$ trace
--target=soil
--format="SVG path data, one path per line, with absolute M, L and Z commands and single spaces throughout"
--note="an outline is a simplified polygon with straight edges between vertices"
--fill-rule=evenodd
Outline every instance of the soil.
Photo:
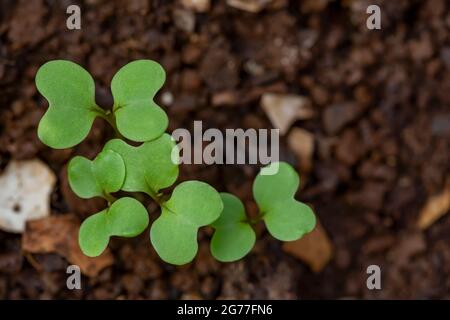
M 87 140 L 70 150 L 53 150 L 41 144 L 36 135 L 37 125 L 48 104 L 36 91 L 33 78 L 39 66 L 50 59 L 70 59 L 84 66 L 95 77 L 99 104 L 105 108 L 111 105 L 110 80 L 119 67 L 134 59 L 147 58 L 159 61 L 167 72 L 167 82 L 156 99 L 170 115 L 170 132 L 176 128 L 191 128 L 194 120 L 202 120 L 204 128 L 272 128 L 271 124 L 260 105 L 260 96 L 266 92 L 303 95 L 310 98 L 316 111 L 314 118 L 296 121 L 293 126 L 303 128 L 314 134 L 315 149 L 310 172 L 302 174 L 304 184 L 297 198 L 312 205 L 334 247 L 333 259 L 320 273 L 314 273 L 303 263 L 282 250 L 282 245 L 261 228 L 255 248 L 244 260 L 220 265 L 209 254 L 209 231 L 201 231 L 199 254 L 193 263 L 182 267 L 169 266 L 161 261 L 150 246 L 147 233 L 135 239 L 114 239 L 110 246 L 115 262 L 94 277 L 82 277 L 83 290 L 66 290 L 66 258 L 57 253 L 29 255 L 21 251 L 22 236 L 0 231 L 0 299 L 50 299 L 54 298 L 123 299 L 233 298 L 238 299 L 360 298 L 450 298 L 450 215 L 444 216 L 423 232 L 415 227 L 420 210 L 430 197 L 442 191 L 450 171 L 450 5 L 444 0 L 367 1 L 363 0 L 329 1 L 252 1 L 266 6 L 256 13 L 234 8 L 223 1 L 212 1 L 210 8 L 198 13 L 178 2 L 137 0 L 133 1 L 87 0 L 79 3 L 82 11 L 82 29 L 70 31 L 66 27 L 66 7 L 73 2 L 46 0 L 2 0 L 0 6 L 0 171 L 12 160 L 38 158 L 46 162 L 59 178 L 51 199 L 52 215 L 70 214 L 80 220 L 102 208 L 102 201 L 80 200 L 69 190 L 64 166 L 74 154 L 94 157 L 112 132 L 103 122 L 97 120 Z M 204 180 L 222 191 L 233 192 L 246 202 L 248 210 L 252 210 L 251 183 L 258 170 L 257 166 L 230 166 L 182 165 L 180 178 Z M 382 290 L 368 290 L 366 286 L 366 267 L 372 264 L 380 265 L 382 272 Z M 382 8 L 382 30 L 366 29 L 367 5 L 377 3 Z M 287 145 L 285 135 L 282 139 L 281 159 L 298 166 L 294 153 Z M 148 202 L 151 217 L 156 216 L 156 207 Z

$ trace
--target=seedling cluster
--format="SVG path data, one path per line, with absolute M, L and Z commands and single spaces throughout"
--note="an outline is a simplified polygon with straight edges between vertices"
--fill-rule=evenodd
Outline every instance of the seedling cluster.
M 177 162 L 172 159 L 173 150 L 177 147 L 171 136 L 165 132 L 168 125 L 168 118 L 164 110 L 155 103 L 153 98 L 165 82 L 165 72 L 159 64 L 150 60 L 136 60 L 122 67 L 112 79 L 111 86 L 114 104 L 110 110 L 105 110 L 96 105 L 94 80 L 88 72 L 72 61 L 54 60 L 42 65 L 36 76 L 36 84 L 39 91 L 49 102 L 49 108 L 41 120 L 38 129 L 38 136 L 43 143 L 55 149 L 70 148 L 79 143 L 87 136 L 96 117 L 104 118 L 115 130 L 118 137 L 107 142 L 93 161 L 78 155 L 69 162 L 68 173 L 70 187 L 80 197 L 86 199 L 96 197 L 104 198 L 107 204 L 105 209 L 88 217 L 81 225 L 79 233 L 79 245 L 84 254 L 93 257 L 99 255 L 107 248 L 111 236 L 134 237 L 145 231 L 149 224 L 148 210 L 132 195 L 139 192 L 147 194 L 161 207 L 161 214 L 150 227 L 150 240 L 158 255 L 166 262 L 178 265 L 186 264 L 193 260 L 198 250 L 197 236 L 199 228 L 209 226 L 214 229 L 210 247 L 214 258 L 226 262 L 241 259 L 253 248 L 256 237 L 252 225 L 263 220 L 271 236 L 283 241 L 292 241 L 311 231 L 315 225 L 315 216 L 308 206 L 293 199 L 299 185 L 299 176 L 291 166 L 282 162 L 277 164 L 280 170 L 274 175 L 257 175 L 253 185 L 254 198 L 260 210 L 259 218 L 251 220 L 247 217 L 244 206 L 236 196 L 228 193 L 219 193 L 212 186 L 200 181 L 185 181 L 175 186 L 170 195 L 161 191 L 174 185 L 178 177 L 179 171 Z M 126 192 L 127 196 L 116 198 L 119 191 Z M 129 145 L 129 141 L 141 143 L 137 146 Z

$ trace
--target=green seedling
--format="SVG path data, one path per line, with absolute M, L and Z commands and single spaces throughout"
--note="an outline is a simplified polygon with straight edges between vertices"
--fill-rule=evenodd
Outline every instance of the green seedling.
M 124 160 L 126 171 L 126 176 L 122 186 L 122 190 L 130 192 L 143 192 L 156 199 L 161 189 L 169 187 L 176 181 L 179 173 L 178 166 L 171 159 L 171 152 L 176 146 L 171 136 L 167 134 L 163 134 L 162 136 L 155 140 L 144 143 L 137 147 L 132 146 L 119 139 L 115 139 L 111 140 L 105 145 L 104 150 L 112 151 L 119 154 Z
M 120 190 L 125 180 L 125 164 L 121 156 L 117 153 L 111 150 L 105 150 L 98 154 L 96 158 L 92 161 L 89 160 L 81 156 L 74 157 L 70 162 L 68 168 L 69 184 L 73 191 L 81 198 L 87 199 L 95 197 L 102 197 L 108 200 L 112 199 L 110 194 Z
M 216 190 L 204 182 L 196 181 L 188 181 L 180 184 L 175 188 L 170 199 L 162 205 L 162 215 L 152 224 L 150 232 L 151 241 L 155 249 L 163 260 L 176 264 L 184 264 L 190 261 L 195 257 L 198 248 L 197 241 L 197 234 L 200 227 L 208 225 L 218 219 L 223 209 L 223 204 L 219 195 Z
M 264 221 L 269 232 L 272 236 L 282 241 L 291 241 L 296 240 L 314 229 L 316 221 L 315 216 L 310 207 L 294 199 L 295 194 L 299 186 L 299 177 L 295 170 L 287 163 L 282 162 L 272 164 L 267 167 L 262 169 L 262 171 L 256 178 L 253 185 L 253 192 L 254 198 L 260 210 L 261 218 Z M 278 166 L 278 172 L 274 175 L 265 175 L 263 171 L 268 170 L 272 171 L 271 166 Z
M 150 141 L 159 137 L 166 129 L 168 125 L 168 119 L 166 114 L 153 100 L 154 96 L 162 86 L 165 80 L 165 72 L 159 64 L 150 60 L 138 60 L 130 63 L 120 69 L 112 79 L 111 86 L 114 102 L 112 109 L 105 111 L 95 103 L 95 86 L 94 81 L 90 74 L 80 66 L 70 61 L 55 60 L 46 63 L 38 71 L 36 78 L 36 86 L 39 91 L 49 102 L 49 108 L 39 124 L 38 135 L 41 141 L 47 145 L 56 149 L 69 148 L 79 143 L 87 136 L 96 117 L 104 118 L 123 136 L 128 139 L 139 142 Z
M 284 162 L 278 162 L 263 168 L 256 178 L 253 185 L 253 195 L 259 209 L 259 216 L 251 220 L 246 216 L 244 205 L 236 196 L 228 193 L 221 193 L 224 209 L 219 218 L 211 226 L 215 229 L 210 246 L 211 253 L 217 260 L 225 262 L 238 260 L 245 256 L 253 248 L 255 241 L 255 235 L 252 225 L 263 221 L 271 235 L 279 240 L 286 241 L 296 240 L 314 229 L 316 222 L 314 214 L 308 206 L 294 199 L 295 194 L 299 186 L 299 177 L 295 170 L 288 164 Z M 266 172 L 278 172 L 272 175 L 267 175 Z M 274 170 L 273 166 L 277 166 L 278 170 Z
M 129 63 L 120 69 L 112 79 L 111 88 L 115 104 L 108 111 L 96 105 L 94 81 L 87 71 L 73 62 L 57 60 L 43 64 L 36 76 L 36 84 L 39 91 L 49 102 L 49 107 L 38 127 L 38 135 L 42 142 L 53 148 L 68 148 L 80 143 L 88 134 L 95 118 L 99 116 L 112 125 L 118 137 L 107 142 L 100 153 L 92 160 L 79 156 L 73 157 L 68 166 L 69 185 L 78 196 L 85 199 L 99 197 L 105 199 L 105 209 L 92 215 L 81 224 L 79 235 L 79 246 L 87 256 L 95 257 L 103 253 L 112 237 L 134 237 L 145 231 L 149 224 L 148 212 L 144 206 L 133 197 L 133 193 L 145 193 L 161 207 L 161 213 L 150 227 L 150 241 L 158 255 L 166 262 L 178 265 L 186 264 L 193 260 L 198 250 L 197 236 L 200 228 L 210 226 L 214 231 L 211 241 L 211 252 L 219 261 L 228 262 L 240 259 L 250 252 L 254 245 L 256 236 L 252 226 L 260 221 L 264 221 L 270 234 L 278 239 L 286 241 L 295 240 L 313 229 L 315 222 L 314 215 L 309 207 L 295 200 L 294 196 L 299 186 L 299 178 L 294 169 L 285 163 L 276 163 L 279 167 L 279 172 L 272 176 L 258 175 L 253 186 L 254 197 L 261 214 L 255 219 L 248 219 L 242 202 L 234 195 L 227 193 L 220 194 L 208 184 L 198 181 L 185 181 L 175 186 L 171 195 L 164 191 L 175 184 L 179 174 L 175 141 L 165 131 L 168 125 L 167 114 L 152 100 L 165 81 L 165 72 L 159 64 L 150 60 L 140 60 Z M 128 140 L 140 143 L 131 146 Z M 118 197 L 124 192 L 128 193 L 123 198 Z
M 143 205 L 134 198 L 124 197 L 114 202 L 110 207 L 92 215 L 83 222 L 80 228 L 79 235 L 79 244 L 81 249 L 87 256 L 94 257 L 100 255 L 106 248 L 109 242 L 110 236 L 129 237 L 134 237 L 142 233 L 147 227 L 149 223 L 149 219 L 147 211 Z
M 247 219 L 244 206 L 239 198 L 229 193 L 220 193 L 223 202 L 224 208 L 219 218 L 211 225 L 215 230 L 212 238 L 210 247 L 213 255 L 218 261 L 228 262 L 238 260 L 248 254 L 253 247 L 256 239 L 256 236 L 254 231 Z

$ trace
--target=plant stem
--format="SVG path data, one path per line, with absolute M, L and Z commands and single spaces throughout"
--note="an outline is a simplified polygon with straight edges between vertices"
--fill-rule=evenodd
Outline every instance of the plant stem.
M 105 192 L 104 194 L 103 192 L 103 197 L 108 203 L 108 205 L 110 205 L 116 201 L 117 199 L 113 196 L 110 194 Z
M 246 222 L 253 225 L 259 222 L 263 219 L 265 213 L 264 212 L 260 212 L 258 216 L 252 219 L 248 219 L 244 222 Z
M 116 123 L 116 119 L 114 114 L 115 113 L 110 110 L 105 111 L 99 107 L 98 106 L 95 110 L 99 117 L 103 118 L 105 120 L 111 125 L 115 132 L 117 138 L 119 138 L 123 140 L 125 140 L 125 139 L 121 133 L 118 130 Z

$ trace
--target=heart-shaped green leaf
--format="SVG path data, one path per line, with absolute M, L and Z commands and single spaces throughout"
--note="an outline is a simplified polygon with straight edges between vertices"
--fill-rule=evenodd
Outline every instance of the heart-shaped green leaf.
M 160 217 L 155 221 L 151 227 L 150 234 L 151 242 L 162 260 L 172 264 L 179 265 L 188 263 L 193 260 L 198 250 L 197 235 L 199 227 L 208 225 L 215 221 L 219 216 L 223 209 L 223 204 L 219 193 L 212 187 L 204 182 L 196 181 L 188 181 L 180 184 L 175 188 L 170 199 L 166 202 L 162 204 L 162 212 Z
M 38 136 L 43 143 L 53 148 L 59 149 L 71 147 L 79 143 L 87 136 L 89 132 L 95 117 L 104 112 L 95 104 L 95 88 L 94 81 L 88 72 L 80 66 L 73 62 L 62 60 L 55 60 L 46 63 L 40 67 L 36 75 L 36 84 L 38 91 L 49 101 L 49 108 L 41 120 L 38 127 Z
M 144 192 L 152 196 L 156 195 L 161 189 L 171 186 L 176 180 L 178 176 L 178 165 L 172 162 L 171 155 L 172 149 L 176 147 L 175 140 L 168 134 L 164 134 L 156 140 L 146 142 L 136 148 L 119 139 L 114 139 L 110 141 L 105 145 L 104 150 L 112 150 L 118 153 L 124 159 L 126 170 L 126 176 L 121 190 L 131 192 Z
M 147 210 L 141 203 L 133 198 L 125 197 L 114 202 L 109 208 L 95 214 L 86 219 L 81 225 L 79 233 L 79 245 L 84 254 L 90 257 L 99 256 L 106 248 L 109 242 L 110 236 L 129 237 L 134 237 L 141 233 L 147 228 L 149 221 Z
M 260 174 L 256 178 L 253 185 L 253 194 L 256 202 L 263 216 L 264 221 L 270 234 L 277 239 L 284 241 L 291 241 L 296 240 L 314 229 L 316 221 L 315 216 L 310 207 L 294 199 L 295 194 L 299 186 L 299 177 L 295 170 L 288 164 L 283 161 L 278 163 L 273 163 L 262 169 Z M 276 172 L 272 166 L 278 166 L 278 172 L 272 175 L 265 175 L 263 169 L 267 172 Z
M 220 193 L 224 208 L 218 219 L 211 225 L 215 230 L 214 234 L 211 240 L 210 249 L 213 256 L 218 260 L 224 262 L 229 262 L 238 260 L 245 256 L 253 248 L 256 238 L 255 232 L 247 221 L 247 217 L 245 213 L 245 209 L 240 199 L 233 195 L 228 193 Z
M 72 189 L 80 198 L 105 197 L 106 194 L 119 191 L 123 184 L 125 179 L 125 164 L 121 156 L 117 153 L 111 150 L 104 150 L 98 154 L 96 158 L 92 161 L 82 156 L 76 156 L 69 162 L 68 171 L 69 183 Z
M 168 118 L 165 112 L 155 103 L 153 99 L 155 95 L 165 82 L 165 72 L 161 65 L 154 61 L 150 60 L 136 60 L 122 67 L 114 76 L 111 83 L 111 89 L 114 100 L 114 106 L 113 110 L 115 115 L 117 127 L 120 133 L 125 137 L 131 140 L 141 142 L 150 141 L 159 137 L 166 129 L 168 125 Z

